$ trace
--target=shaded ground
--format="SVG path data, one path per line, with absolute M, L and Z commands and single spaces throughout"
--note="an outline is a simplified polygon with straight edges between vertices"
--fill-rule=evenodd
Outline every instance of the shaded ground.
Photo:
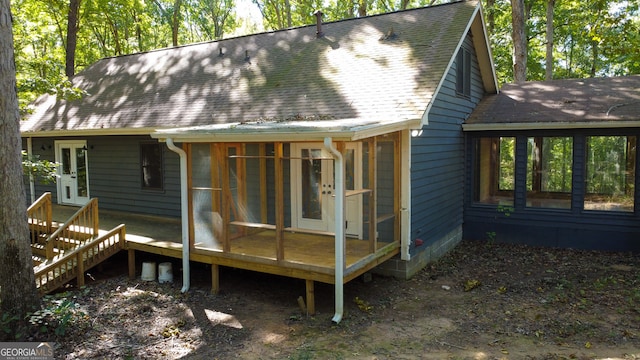
M 359 278 L 345 285 L 345 317 L 339 325 L 333 324 L 333 286 L 316 283 L 317 316 L 304 317 L 296 301 L 304 293 L 304 281 L 224 268 L 221 274 L 222 294 L 210 295 L 210 270 L 203 265 L 193 263 L 191 291 L 182 295 L 178 261 L 173 261 L 175 283 L 166 285 L 126 278 L 126 258 L 120 256 L 92 274 L 94 280 L 84 289 L 70 289 L 52 308 L 71 316 L 66 326 L 46 325 L 36 340 L 58 339 L 57 357 L 67 359 L 173 359 L 178 358 L 211 359 L 571 359 L 619 358 L 640 360 L 640 255 L 536 248 L 479 242 L 464 242 L 451 253 L 407 281 L 376 276 L 368 283 Z M 66 331 L 64 336 L 54 334 L 55 328 Z M 157 263 L 168 259 L 154 258 Z

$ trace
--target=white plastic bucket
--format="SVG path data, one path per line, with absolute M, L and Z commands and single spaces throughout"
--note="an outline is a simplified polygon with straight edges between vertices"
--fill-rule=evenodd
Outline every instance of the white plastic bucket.
M 141 280 L 144 281 L 155 281 L 156 279 L 156 263 L 154 262 L 143 262 L 142 267 Z
M 171 262 L 163 262 L 158 265 L 158 272 L 159 274 L 158 279 L 159 283 L 172 283 L 173 281 L 172 264 Z

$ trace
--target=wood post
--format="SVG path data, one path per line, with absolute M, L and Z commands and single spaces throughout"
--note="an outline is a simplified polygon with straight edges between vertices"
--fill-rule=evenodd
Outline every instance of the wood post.
M 77 282 L 77 287 L 81 287 L 85 285 L 84 272 L 84 270 L 83 251 L 78 251 L 76 254 L 76 258 L 77 276 L 76 274 Z
M 128 266 L 129 278 L 134 280 L 136 271 L 135 262 L 135 250 L 133 249 L 128 249 Z
M 314 285 L 314 281 L 312 280 L 307 279 L 306 281 L 305 279 L 306 285 L 307 315 L 315 315 L 315 300 Z
M 212 282 L 211 293 L 214 294 L 218 294 L 219 292 L 219 265 L 215 264 L 211 264 L 211 270 Z

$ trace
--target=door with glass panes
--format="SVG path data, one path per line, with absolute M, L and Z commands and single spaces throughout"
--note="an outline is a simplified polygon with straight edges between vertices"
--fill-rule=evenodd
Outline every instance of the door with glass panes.
M 75 205 L 85 205 L 89 200 L 88 171 L 88 163 L 86 141 L 56 141 L 55 145 L 56 151 L 56 160 L 60 165 L 58 170 L 60 176 L 57 182 L 58 202 L 62 204 Z
M 319 231 L 334 232 L 335 228 L 335 185 L 333 156 L 324 148 L 322 143 L 291 144 L 291 189 L 292 227 Z M 345 164 L 345 191 L 361 189 L 362 174 L 361 143 L 350 143 L 346 147 L 343 157 Z M 362 238 L 362 195 L 347 196 L 345 206 L 346 232 L 347 236 Z

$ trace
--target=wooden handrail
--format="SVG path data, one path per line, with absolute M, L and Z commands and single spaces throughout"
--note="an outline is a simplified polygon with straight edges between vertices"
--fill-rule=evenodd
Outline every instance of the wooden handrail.
M 71 251 L 55 259 L 50 263 L 35 268 L 36 287 L 41 295 L 48 293 L 58 288 L 76 277 L 78 278 L 78 286 L 84 286 L 84 272 L 112 255 L 125 248 L 126 229 L 123 223 L 108 232 L 101 236 L 88 241 Z
M 31 231 L 31 244 L 36 244 L 42 234 L 51 234 L 52 228 L 52 201 L 51 192 L 45 192 L 33 203 L 27 208 L 27 214 Z
M 97 237 L 99 232 L 98 209 L 98 198 L 93 198 L 79 210 L 68 220 L 46 239 L 46 257 L 48 261 L 54 257 L 54 252 L 55 242 L 59 239 L 73 239 L 79 241 L 79 245 L 90 239 Z

